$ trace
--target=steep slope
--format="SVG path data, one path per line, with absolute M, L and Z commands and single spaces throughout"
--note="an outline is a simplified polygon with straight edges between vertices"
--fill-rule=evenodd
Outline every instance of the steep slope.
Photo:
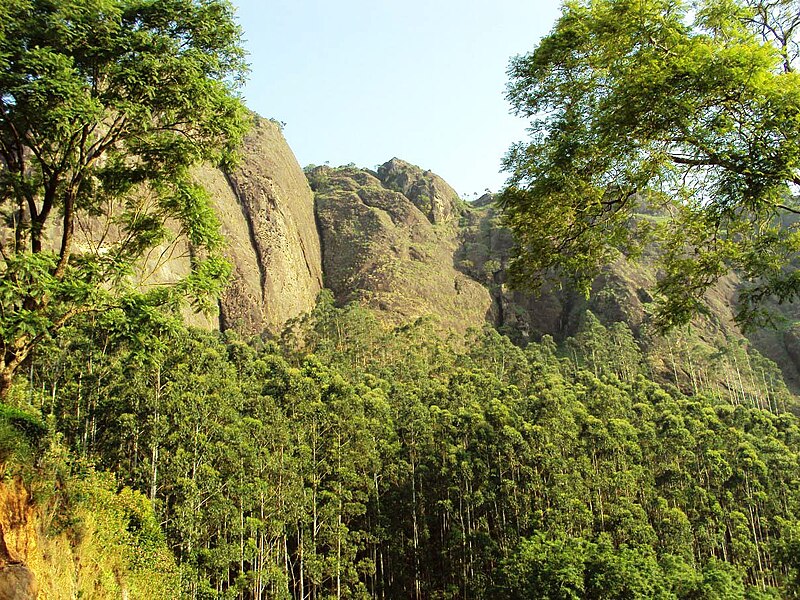
M 799 391 L 800 328 L 788 326 L 785 331 L 760 330 L 743 335 L 733 318 L 739 281 L 733 276 L 726 277 L 708 294 L 709 314 L 695 318 L 691 328 L 663 336 L 654 333 L 650 316 L 654 307 L 650 293 L 656 281 L 656 247 L 635 263 L 621 257 L 595 280 L 588 299 L 565 282 L 533 294 L 510 288 L 505 271 L 514 245 L 511 233 L 501 225 L 499 214 L 489 194 L 471 205 L 465 204 L 441 178 L 395 157 L 373 172 L 349 166 L 336 169 L 317 167 L 308 173 L 315 195 L 317 218 L 322 241 L 325 282 L 340 305 L 357 299 L 395 323 L 426 315 L 434 315 L 446 331 L 459 333 L 488 322 L 520 344 L 549 335 L 561 342 L 578 333 L 589 310 L 605 325 L 624 322 L 637 338 L 651 370 L 659 380 L 674 383 L 687 392 L 710 389 L 744 398 L 768 398 L 777 374 L 762 354 L 778 363 L 789 386 Z
M 549 334 L 560 340 L 575 332 L 581 315 L 588 309 L 598 312 L 605 322 L 624 321 L 636 331 L 644 323 L 653 273 L 621 261 L 597 279 L 590 302 L 568 288 L 547 290 L 536 296 L 508 288 L 505 269 L 514 243 L 510 232 L 503 227 L 489 194 L 472 205 L 462 202 L 452 188 L 438 176 L 394 157 L 373 172 L 349 166 L 338 168 L 318 167 L 307 174 L 315 191 L 317 217 L 323 245 L 325 283 L 340 303 L 361 300 L 396 320 L 430 312 L 459 331 L 488 321 L 521 343 Z
M 490 194 L 469 205 L 461 201 L 451 187 L 438 176 L 394 157 L 373 172 L 349 166 L 339 168 L 317 167 L 308 174 L 315 193 L 317 215 L 323 246 L 325 282 L 340 303 L 361 300 L 396 320 L 430 312 L 458 331 L 488 321 L 521 343 L 547 334 L 562 340 L 576 331 L 582 314 L 589 308 L 607 322 L 624 321 L 637 332 L 645 321 L 649 298 L 647 291 L 655 280 L 653 271 L 621 260 L 597 279 L 590 301 L 565 285 L 562 289 L 545 289 L 542 294 L 533 295 L 509 288 L 505 271 L 514 243 L 510 232 L 502 226 Z
M 0 484 L 0 600 L 68 600 L 73 598 L 148 600 L 164 600 L 174 597 L 180 586 L 180 578 L 173 556 L 164 542 L 152 507 L 143 495 L 125 488 L 117 493 L 114 478 L 89 473 L 85 480 L 71 478 L 68 491 L 76 495 L 68 498 L 64 489 L 48 489 L 49 501 L 43 492 L 39 503 L 35 502 L 30 491 L 19 478 L 8 478 Z
M 395 158 L 375 172 L 348 167 L 336 169 L 318 167 L 308 174 L 316 194 L 316 212 L 322 244 L 325 285 L 332 290 L 339 303 L 359 300 L 397 322 L 433 314 L 446 330 L 461 332 L 484 321 L 492 303 L 487 289 L 454 268 L 453 257 L 458 245 L 458 221 L 464 209 L 454 192 L 438 178 Z
M 622 321 L 633 331 L 646 353 L 651 367 L 662 379 L 678 384 L 687 391 L 697 388 L 699 378 L 719 379 L 723 370 L 732 369 L 722 387 L 754 389 L 761 386 L 765 365 L 754 368 L 750 359 L 759 362 L 759 353 L 778 364 L 785 382 L 796 392 L 800 392 L 800 333 L 800 309 L 792 305 L 776 306 L 784 318 L 777 328 L 761 328 L 743 333 L 733 320 L 740 281 L 735 275 L 727 275 L 705 296 L 710 309 L 707 314 L 696 317 L 689 328 L 663 336 L 653 332 L 650 316 L 654 308 L 651 292 L 656 283 L 658 248 L 652 247 L 636 262 L 620 257 L 594 280 L 589 298 L 585 297 L 566 282 L 559 286 L 547 286 L 535 295 L 509 287 L 505 269 L 511 256 L 513 240 L 510 232 L 501 225 L 498 210 L 486 196 L 472 207 L 469 220 L 462 230 L 462 245 L 457 256 L 457 264 L 473 278 L 484 281 L 492 292 L 495 326 L 519 343 L 549 335 L 561 341 L 576 334 L 588 309 L 607 325 Z M 741 371 L 751 372 L 755 368 L 754 381 L 741 383 Z M 703 370 L 695 363 L 700 359 L 707 361 L 707 373 L 695 374 L 692 369 Z
M 311 309 L 322 286 L 322 269 L 320 245 L 315 223 L 312 192 L 302 171 L 276 123 L 256 117 L 254 127 L 245 141 L 239 167 L 228 175 L 216 169 L 206 168 L 198 171 L 198 178 L 210 192 L 227 241 L 227 254 L 233 265 L 232 280 L 220 303 L 220 328 L 233 328 L 246 333 L 279 330 L 286 321 Z
M 193 178 L 208 191 L 226 241 L 225 252 L 233 267 L 229 285 L 220 301 L 218 314 L 204 315 L 185 309 L 183 318 L 188 324 L 208 329 L 235 329 L 243 333 L 277 332 L 289 320 L 311 309 L 322 286 L 322 269 L 320 243 L 315 223 L 313 195 L 303 172 L 275 122 L 253 115 L 253 125 L 243 144 L 238 166 L 229 174 L 209 165 L 195 168 Z M 169 239 L 151 250 L 135 271 L 132 282 L 140 288 L 174 283 L 189 274 L 194 250 L 179 233 L 178 224 L 168 221 L 164 224 L 170 233 Z M 113 214 L 117 207 L 110 210 L 112 217 L 104 219 L 83 213 L 77 216 L 75 245 L 80 252 L 104 253 L 104 246 L 118 242 L 124 234 L 116 225 Z M 140 209 L 160 218 L 145 190 L 139 197 Z M 53 246 L 61 237 L 60 224 L 55 223 L 47 235 Z
M 506 268 L 511 258 L 514 242 L 511 232 L 502 225 L 499 210 L 494 206 L 492 198 L 487 195 L 472 206 L 469 223 L 461 230 L 462 244 L 457 257 L 459 267 L 474 278 L 484 280 L 491 290 L 495 307 L 495 325 L 504 330 L 515 340 L 523 343 L 546 334 L 560 340 L 574 334 L 579 324 L 580 316 L 587 310 L 594 311 L 605 323 L 624 322 L 637 334 L 647 319 L 648 305 L 652 300 L 649 291 L 655 283 L 655 273 L 648 260 L 633 263 L 621 258 L 607 268 L 593 283 L 590 297 L 586 298 L 566 282 L 558 286 L 547 285 L 535 295 L 509 286 Z
M 387 188 L 401 193 L 407 198 L 434 224 L 444 223 L 449 221 L 460 213 L 459 207 L 461 203 L 457 193 L 440 177 L 430 171 L 425 171 L 413 165 L 395 157 L 379 167 L 376 175 Z

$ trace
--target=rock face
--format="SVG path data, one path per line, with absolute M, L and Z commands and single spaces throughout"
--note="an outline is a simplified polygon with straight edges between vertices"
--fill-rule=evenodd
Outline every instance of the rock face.
M 521 345 L 547 334 L 560 341 L 576 334 L 583 324 L 587 310 L 591 311 L 606 327 L 618 322 L 625 323 L 636 337 L 654 376 L 664 381 L 675 384 L 688 393 L 695 392 L 699 383 L 723 393 L 733 393 L 743 397 L 763 399 L 772 392 L 774 367 L 764 362 L 761 355 L 775 362 L 780 369 L 779 377 L 796 393 L 800 392 L 800 328 L 796 325 L 785 330 L 759 329 L 744 334 L 737 326 L 734 319 L 737 296 L 741 283 L 733 274 L 723 277 L 707 294 L 708 313 L 695 318 L 689 328 L 663 336 L 653 330 L 651 316 L 654 306 L 650 292 L 656 284 L 658 248 L 648 248 L 640 260 L 633 262 L 621 257 L 606 268 L 594 281 L 588 299 L 567 283 L 543 287 L 537 295 L 515 290 L 508 285 L 506 268 L 511 257 L 513 242 L 510 232 L 502 226 L 497 208 L 493 206 L 492 199 L 485 196 L 471 206 L 461 221 L 461 246 L 455 256 L 456 263 L 463 272 L 486 286 L 492 297 L 491 319 L 494 326 Z M 789 325 L 800 322 L 800 307 L 785 305 L 776 307 Z
M 508 284 L 506 270 L 513 246 L 511 234 L 502 225 L 491 195 L 485 195 L 470 205 L 462 201 L 443 179 L 395 157 L 372 171 L 350 167 L 318 167 L 305 176 L 275 123 L 254 116 L 254 125 L 242 148 L 240 165 L 230 174 L 208 167 L 198 169 L 194 177 L 209 191 L 227 242 L 227 255 L 233 267 L 231 282 L 219 304 L 219 316 L 185 315 L 191 325 L 237 330 L 245 334 L 281 331 L 286 322 L 312 309 L 324 282 L 341 305 L 357 299 L 396 323 L 432 314 L 445 331 L 460 333 L 488 322 L 521 344 L 547 334 L 560 341 L 575 334 L 587 309 L 606 324 L 624 321 L 641 340 L 646 334 L 656 270 L 647 260 L 632 264 L 621 258 L 595 280 L 589 300 L 565 284 L 544 290 L 537 296 L 513 290 Z M 680 341 L 685 346 L 702 347 L 710 354 L 731 343 L 746 343 L 732 321 L 738 282 L 728 277 L 709 294 L 711 313 L 694 324 L 693 338 Z M 781 366 L 785 380 L 800 391 L 800 334 L 795 326 L 785 332 L 763 331 L 748 334 L 747 342 Z M 159 264 L 147 265 L 149 283 L 173 282 L 189 272 L 191 249 L 178 241 L 170 252 L 154 252 Z M 800 308 L 788 315 L 789 324 L 800 322 Z M 661 342 L 651 336 L 642 344 L 656 349 Z M 673 354 L 670 348 L 653 354 Z
M 465 209 L 453 191 L 437 177 L 394 158 L 374 172 L 348 167 L 336 169 L 318 167 L 308 175 L 316 194 L 316 209 L 323 250 L 323 267 L 326 287 L 330 288 L 339 304 L 359 300 L 398 322 L 432 314 L 446 330 L 463 332 L 468 326 L 480 326 L 492 307 L 488 290 L 453 267 L 453 257 L 458 246 L 458 220 Z M 420 200 L 425 194 L 419 190 L 435 191 L 434 202 Z
M 427 218 L 433 224 L 445 223 L 453 218 L 459 212 L 456 207 L 460 204 L 459 196 L 442 178 L 430 171 L 424 171 L 418 167 L 397 158 L 393 158 L 378 168 L 377 176 L 387 188 L 401 193 L 413 203 Z
M 27 490 L 19 482 L 15 481 L 10 484 L 0 484 L 0 600 L 34 600 L 38 594 L 38 585 L 34 573 L 26 564 L 37 552 L 38 536 L 36 530 L 34 513 Z
M 34 574 L 24 564 L 8 564 L 0 567 L 0 600 L 33 600 L 37 598 L 38 594 L 38 588 Z
M 492 292 L 494 324 L 515 341 L 523 343 L 546 334 L 560 340 L 574 334 L 585 311 L 590 309 L 606 323 L 623 321 L 636 333 L 645 321 L 647 311 L 646 304 L 652 300 L 647 292 L 655 282 L 655 272 L 645 266 L 634 264 L 620 258 L 593 282 L 591 293 L 588 299 L 565 282 L 559 286 L 545 284 L 536 294 L 514 289 L 509 285 L 506 269 L 511 258 L 514 241 L 510 231 L 501 225 L 499 212 L 493 205 L 491 199 L 484 196 L 473 205 L 469 221 L 462 230 L 462 244 L 457 256 L 458 265 L 474 279 L 484 282 Z
M 279 331 L 287 321 L 313 308 L 322 286 L 322 266 L 319 238 L 315 222 L 313 195 L 303 172 L 282 134 L 278 124 L 254 115 L 254 123 L 242 147 L 240 164 L 231 174 L 207 165 L 195 169 L 193 177 L 209 194 L 227 244 L 225 252 L 232 265 L 231 281 L 219 304 L 219 314 L 207 315 L 184 311 L 184 320 L 191 325 L 208 329 L 233 328 L 245 334 Z M 156 247 L 137 268 L 132 282 L 140 288 L 175 283 L 190 273 L 193 250 L 179 232 L 177 224 L 166 222 L 172 238 Z M 76 248 L 92 252 L 97 239 L 117 240 L 121 234 L 106 222 L 82 214 L 76 226 Z M 62 235 L 57 222 L 47 234 L 53 248 Z
M 220 328 L 233 328 L 244 333 L 258 333 L 264 330 L 278 331 L 286 321 L 311 309 L 322 286 L 322 264 L 319 238 L 315 224 L 313 195 L 305 176 L 284 138 L 278 125 L 270 121 L 256 117 L 254 127 L 245 141 L 239 166 L 234 172 L 227 175 L 216 169 L 204 168 L 196 176 L 211 194 L 227 243 L 227 255 L 233 266 L 231 282 L 220 303 Z
M 501 223 L 499 213 L 488 195 L 471 205 L 462 202 L 442 179 L 394 157 L 374 172 L 353 167 L 317 167 L 308 176 L 315 191 L 317 218 L 322 241 L 324 281 L 340 305 L 357 299 L 396 322 L 428 314 L 435 315 L 445 328 L 456 333 L 488 322 L 520 344 L 549 334 L 560 341 L 576 333 L 587 309 L 596 314 L 603 323 L 625 322 L 637 336 L 647 323 L 652 299 L 648 292 L 655 283 L 655 270 L 647 259 L 635 264 L 620 258 L 594 281 L 589 299 L 567 285 L 546 288 L 536 295 L 512 289 L 508 284 L 506 270 L 514 246 L 511 234 Z M 734 326 L 732 307 L 735 297 L 735 282 L 724 280 L 710 298 L 715 314 L 698 325 L 709 347 L 738 333 Z

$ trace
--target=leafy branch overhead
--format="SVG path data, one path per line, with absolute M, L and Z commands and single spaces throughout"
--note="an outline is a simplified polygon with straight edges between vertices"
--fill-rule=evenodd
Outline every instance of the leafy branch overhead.
M 246 71 L 239 29 L 227 0 L 8 0 L 0 6 L 0 302 L 4 311 L 0 315 L 0 393 L 37 341 L 55 330 L 74 313 L 120 305 L 121 294 L 133 295 L 133 273 L 145 263 L 153 264 L 153 249 L 168 244 L 167 224 L 173 222 L 191 245 L 192 273 L 179 283 L 137 292 L 145 304 L 174 304 L 182 294 L 202 298 L 202 292 L 215 292 L 227 266 L 215 252 L 222 240 L 206 194 L 189 179 L 189 167 L 203 161 L 229 163 L 245 131 L 247 117 L 236 91 Z
M 518 237 L 518 255 L 513 269 L 518 280 L 536 286 L 550 275 L 571 274 L 585 289 L 601 267 L 622 253 L 636 256 L 656 235 L 665 248 L 658 290 L 660 324 L 665 327 L 686 323 L 704 307 L 703 294 L 725 273 L 735 269 L 750 284 L 741 295 L 738 317 L 746 325 L 764 320 L 766 300 L 790 301 L 800 296 L 800 280 L 791 265 L 800 247 L 797 223 L 800 176 L 800 77 L 799 73 L 800 5 L 797 1 L 708 0 L 692 3 L 679 0 L 600 0 L 567 2 L 556 25 L 532 53 L 512 60 L 508 96 L 517 113 L 531 119 L 531 141 L 513 146 L 504 162 L 512 178 L 501 198 L 507 221 Z

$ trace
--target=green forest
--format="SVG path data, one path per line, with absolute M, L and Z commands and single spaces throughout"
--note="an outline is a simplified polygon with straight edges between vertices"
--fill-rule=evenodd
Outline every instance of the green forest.
M 112 324 L 88 321 L 71 327 L 31 365 L 27 382 L 15 389 L 15 399 L 42 417 L 5 412 L 5 454 L 22 465 L 34 457 L 38 477 L 50 476 L 64 492 L 49 500 L 67 515 L 75 502 L 92 501 L 90 481 L 109 471 L 127 500 L 114 514 L 125 523 L 125 536 L 106 549 L 119 555 L 135 597 L 136 581 L 179 585 L 186 598 L 666 598 L 676 599 L 793 598 L 800 589 L 800 420 L 783 406 L 797 407 L 787 390 L 761 387 L 757 393 L 721 395 L 711 390 L 689 395 L 653 381 L 628 328 L 620 323 L 607 330 L 589 312 L 580 331 L 560 348 L 547 338 L 521 349 L 492 330 L 474 331 L 462 345 L 441 341 L 430 321 L 389 328 L 357 304 L 337 309 L 328 297 L 278 341 L 170 327 L 155 338 L 110 333 Z M 175 598 L 175 587 L 161 593 Z
M 800 287 L 800 196 L 800 7 L 797 0 L 569 0 L 552 30 L 529 54 L 512 59 L 507 97 L 516 113 L 531 120 L 531 140 L 513 146 L 504 160 L 510 183 L 489 208 L 443 199 L 450 187 L 426 171 L 411 183 L 407 163 L 392 160 L 391 186 L 380 187 L 377 170 L 308 169 L 310 177 L 345 173 L 327 198 L 330 222 L 349 215 L 347 235 L 320 249 L 319 231 L 305 232 L 321 254 L 315 303 L 276 331 L 236 332 L 237 321 L 206 329 L 187 326 L 187 314 L 216 311 L 228 290 L 247 296 L 198 168 L 211 166 L 231 191 L 252 117 L 238 94 L 248 68 L 233 7 L 225 0 L 6 0 L 0 7 L 0 588 L 21 580 L 16 599 L 48 598 L 233 600 L 450 599 L 756 600 L 800 598 L 800 399 L 782 367 L 757 351 L 744 334 L 767 323 L 779 327 L 787 354 Z M 441 283 L 432 263 L 454 260 L 433 300 L 488 316 L 457 331 L 432 315 L 401 320 L 333 295 L 330 249 L 336 244 L 357 258 L 388 247 L 385 272 L 357 263 L 367 298 L 413 261 L 408 281 Z M 607 268 L 645 258 L 654 278 L 628 268 L 642 314 L 637 324 L 566 307 L 561 337 L 500 327 L 491 315 L 533 306 L 510 303 L 511 290 L 576 289 L 585 300 Z M 186 264 L 167 282 L 148 279 L 176 253 Z M 298 167 L 310 222 L 320 226 L 312 192 Z M 263 292 L 271 264 L 260 253 L 253 269 Z M 313 271 L 304 245 L 301 272 Z M 485 236 L 478 245 L 461 225 Z M 734 297 L 729 317 L 717 309 Z

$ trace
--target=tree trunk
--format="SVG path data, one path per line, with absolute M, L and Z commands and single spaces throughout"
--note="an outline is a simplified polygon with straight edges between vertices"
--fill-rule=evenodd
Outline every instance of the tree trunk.
M 154 407 L 153 423 L 154 430 L 152 434 L 151 453 L 151 473 L 150 498 L 151 502 L 155 500 L 157 489 L 159 451 L 159 436 L 158 425 L 160 402 L 160 397 L 162 388 L 161 381 L 161 366 L 158 364 L 156 373 Z
M 0 356 L 0 383 L 0 401 L 5 401 L 7 398 L 13 383 L 14 376 L 33 348 L 31 344 L 19 343 L 19 345 L 6 346 L 6 348 Z
M 8 367 L 4 367 L 0 372 L 0 402 L 5 402 L 9 394 L 13 381 L 13 376 L 14 372 L 12 368 Z

